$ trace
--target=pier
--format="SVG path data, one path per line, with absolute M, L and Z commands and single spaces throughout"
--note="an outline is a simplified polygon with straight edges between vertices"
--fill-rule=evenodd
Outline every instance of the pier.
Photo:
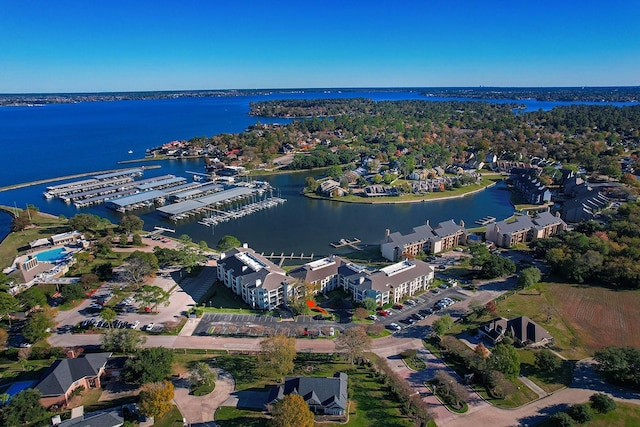
M 483 226 L 485 226 L 496 221 L 496 217 L 486 216 L 474 222 L 477 224 Z
M 278 266 L 281 267 L 285 260 L 302 260 L 313 261 L 314 257 L 314 254 L 309 255 L 305 255 L 302 252 L 300 255 L 296 255 L 292 252 L 290 255 L 282 253 L 280 254 L 276 254 L 272 252 L 269 256 L 262 253 L 261 254 L 263 257 L 272 260 L 280 260 Z
M 330 245 L 335 248 L 350 247 L 353 249 L 357 250 L 361 250 L 363 249 L 356 245 L 361 244 L 361 240 L 357 238 L 352 238 L 354 239 L 340 239 L 339 241 L 335 242 L 331 242 Z

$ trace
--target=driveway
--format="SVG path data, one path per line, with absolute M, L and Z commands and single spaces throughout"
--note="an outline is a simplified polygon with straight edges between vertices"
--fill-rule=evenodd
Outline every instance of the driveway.
M 174 402 L 189 425 L 213 421 L 215 412 L 219 406 L 229 399 L 232 393 L 235 389 L 235 382 L 232 376 L 227 372 L 216 368 L 217 375 L 218 375 L 213 392 L 207 395 L 201 396 L 196 396 L 189 394 L 189 383 L 188 378 L 180 378 L 174 382 L 175 391 L 174 398 Z

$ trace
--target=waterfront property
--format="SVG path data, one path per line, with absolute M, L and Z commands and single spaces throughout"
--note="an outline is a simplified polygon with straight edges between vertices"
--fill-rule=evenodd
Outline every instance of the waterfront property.
M 245 246 L 241 248 L 236 248 L 222 254 L 217 264 L 217 278 L 253 308 L 268 310 L 274 309 L 280 305 L 287 302 L 292 295 L 295 279 L 286 275 L 285 271 L 264 257 Z
M 360 265 L 348 261 L 338 256 L 333 255 L 322 259 L 311 262 L 291 271 L 289 274 L 300 281 L 314 285 L 317 291 L 324 292 L 341 287 L 352 296 L 354 301 L 360 302 L 367 298 L 371 298 L 381 305 L 400 302 L 406 298 L 419 292 L 427 290 L 434 278 L 434 269 L 428 264 L 418 260 L 404 260 L 378 270 L 372 270 Z
M 452 220 L 439 223 L 435 228 L 431 228 L 428 219 L 425 224 L 414 228 L 412 233 L 403 236 L 400 232 L 391 233 L 386 229 L 386 235 L 381 244 L 381 253 L 383 257 L 391 261 L 396 261 L 401 259 L 406 256 L 414 257 L 422 252 L 432 254 L 443 252 L 465 243 L 467 234 L 463 221 L 458 225 Z
M 348 399 L 348 376 L 344 373 L 337 373 L 332 377 L 325 378 L 319 377 L 296 377 L 286 378 L 284 384 L 272 387 L 267 398 L 267 403 L 272 405 L 283 399 L 286 396 L 290 394 L 296 394 L 301 396 L 314 414 L 333 415 L 344 415 L 347 409 Z
M 33 241 L 29 242 L 29 246 L 33 249 L 38 247 L 47 246 L 76 245 L 79 242 L 84 240 L 84 235 L 76 230 L 75 231 L 53 235 L 47 238 L 38 239 Z
M 539 170 L 531 168 L 529 169 L 512 168 L 510 179 L 512 182 L 514 187 L 522 196 L 525 202 L 531 204 L 543 204 L 551 201 L 551 192 L 538 179 Z
M 487 241 L 491 241 L 500 247 L 507 248 L 511 247 L 517 244 L 525 243 L 542 238 L 547 238 L 557 234 L 567 229 L 567 224 L 561 219 L 559 215 L 553 215 L 547 211 L 538 213 L 535 217 L 530 217 L 526 215 L 516 216 L 514 220 L 510 222 L 504 221 L 488 224 L 485 235 Z

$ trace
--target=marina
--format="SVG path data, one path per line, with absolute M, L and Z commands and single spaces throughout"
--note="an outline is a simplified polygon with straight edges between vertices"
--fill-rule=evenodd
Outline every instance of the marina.
M 44 197 L 48 199 L 65 196 L 70 194 L 86 192 L 96 189 L 109 187 L 120 184 L 131 182 L 137 177 L 143 175 L 143 170 L 139 168 L 133 168 L 119 171 L 96 175 L 89 179 L 51 186 L 47 186 L 47 191 L 43 192 Z

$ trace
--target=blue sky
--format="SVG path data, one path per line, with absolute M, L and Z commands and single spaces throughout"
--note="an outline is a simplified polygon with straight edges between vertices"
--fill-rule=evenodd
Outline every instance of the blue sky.
M 0 5 L 0 93 L 79 92 L 249 88 L 505 86 L 593 86 L 640 85 L 640 0 L 593 1 L 589 0 L 494 0 L 306 1 L 187 0 L 183 1 L 145 0 L 59 1 L 1 0 Z

